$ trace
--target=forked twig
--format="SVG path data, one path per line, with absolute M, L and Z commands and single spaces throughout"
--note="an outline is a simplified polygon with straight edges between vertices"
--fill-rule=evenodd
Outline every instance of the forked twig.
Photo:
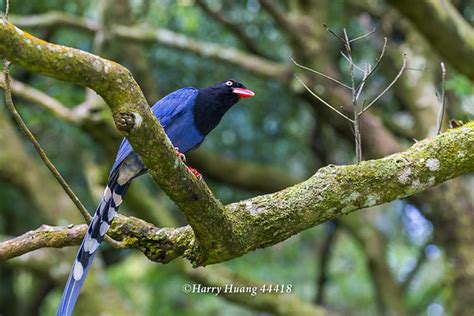
M 355 38 L 349 41 L 349 43 L 351 43 L 361 39 L 363 39 L 370 36 L 371 35 L 376 31 L 376 30 L 375 26 L 372 30 L 365 34 Z
M 352 123 L 353 123 L 353 120 L 332 106 L 327 102 L 320 97 L 309 88 L 299 77 L 295 75 L 295 78 L 300 81 L 300 83 L 304 86 L 307 91 L 322 103 L 338 114 L 345 119 Z
M 379 66 L 383 57 L 384 56 L 387 44 L 387 37 L 384 37 L 384 43 L 380 54 L 377 60 L 376 59 L 376 63 L 372 69 L 373 70 L 370 70 L 366 77 L 359 83 L 358 89 L 362 87 L 365 83 L 375 72 Z
M 406 54 L 404 54 L 403 60 L 403 64 L 398 74 L 397 75 L 393 80 L 379 95 L 375 97 L 375 99 L 368 104 L 359 114 L 360 115 L 362 115 L 364 113 L 376 102 L 396 83 L 403 73 L 406 68 L 406 62 L 407 62 L 406 58 Z
M 365 97 L 361 105 L 358 101 L 367 82 L 378 68 L 384 56 L 387 45 L 387 38 L 384 36 L 384 42 L 380 53 L 373 68 L 370 64 L 366 64 L 366 70 L 356 64 L 353 59 L 351 44 L 352 42 L 366 38 L 375 32 L 375 28 L 363 35 L 357 37 L 351 40 L 346 29 L 344 27 L 342 36 L 329 29 L 327 25 L 323 24 L 326 30 L 340 40 L 344 44 L 345 52 L 341 50 L 341 55 L 349 64 L 349 75 L 351 80 L 351 84 L 347 85 L 327 75 L 315 70 L 299 64 L 292 59 L 294 64 L 299 67 L 312 72 L 327 79 L 331 80 L 351 90 L 352 97 L 351 102 L 353 113 L 352 119 L 347 116 L 313 92 L 302 80 L 295 76 L 303 85 L 307 91 L 322 103 L 351 123 L 351 127 L 354 135 L 356 159 L 359 163 L 362 159 L 362 147 L 360 123 L 360 117 L 376 103 L 396 82 L 407 68 L 406 65 L 406 54 L 403 58 L 403 64 L 400 71 L 390 84 L 367 105 Z M 354 74 L 355 70 L 362 72 L 363 76 L 361 80 L 356 85 L 356 80 Z M 443 80 L 443 90 L 444 88 L 444 78 Z M 443 99 L 444 101 L 444 92 Z
M 336 79 L 325 74 L 310 68 L 302 65 L 298 63 L 291 57 L 290 57 L 292 61 L 296 66 L 314 73 L 327 79 L 337 83 L 346 88 L 351 89 L 351 87 Z
M 354 66 L 355 68 L 363 73 L 367 72 L 366 71 L 356 64 L 354 62 Z M 345 55 L 343 51 L 340 51 L 341 55 L 343 56 L 346 61 L 350 63 L 351 62 L 348 56 Z

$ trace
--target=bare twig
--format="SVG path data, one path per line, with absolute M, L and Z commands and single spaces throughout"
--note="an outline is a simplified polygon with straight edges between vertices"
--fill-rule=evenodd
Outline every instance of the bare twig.
M 352 42 L 366 38 L 375 32 L 375 28 L 369 32 L 353 39 L 350 39 L 347 31 L 344 27 L 342 36 L 331 30 L 327 25 L 323 24 L 327 31 L 329 32 L 341 41 L 344 45 L 345 51 L 341 51 L 341 54 L 345 60 L 349 63 L 349 74 L 351 81 L 351 86 L 344 85 L 345 87 L 350 89 L 352 97 L 351 101 L 353 110 L 352 129 L 354 136 L 356 159 L 357 163 L 362 160 L 362 150 L 360 126 L 360 116 L 367 110 L 369 106 L 365 107 L 365 99 L 361 107 L 358 102 L 358 101 L 367 82 L 377 69 L 385 53 L 388 38 L 384 37 L 384 43 L 380 55 L 376 60 L 375 66 L 373 67 L 369 64 L 366 65 L 366 70 L 356 64 L 353 59 L 351 44 Z M 363 76 L 362 80 L 356 85 L 354 71 L 356 70 L 362 72 Z M 391 86 L 391 84 L 386 90 L 382 92 L 382 96 Z M 379 96 L 374 101 L 378 101 Z M 319 75 L 325 76 L 323 73 Z
M 440 107 L 437 118 L 437 125 L 436 134 L 440 134 L 441 132 L 443 122 L 444 114 L 446 110 L 445 93 L 445 84 L 446 70 L 445 66 L 443 62 L 441 62 L 440 65 L 442 74 L 441 81 L 441 86 Z
M 9 62 L 5 60 L 3 69 L 4 73 L 5 89 L 4 88 L 5 95 L 5 99 L 7 108 L 15 120 L 22 131 L 33 145 L 37 152 L 40 157 L 51 172 L 79 210 L 87 222 L 89 223 L 91 219 L 90 215 L 79 199 L 77 197 L 61 175 L 37 141 L 35 137 L 28 128 L 25 123 L 16 109 L 12 99 L 10 84 L 9 67 Z
M 387 39 L 388 38 L 384 37 L 384 43 L 380 54 L 377 60 L 376 59 L 376 63 L 374 66 L 369 72 L 365 78 L 359 84 L 359 85 L 358 89 L 362 89 L 362 88 L 365 83 L 375 72 L 377 68 L 378 68 L 385 53 L 386 48 L 387 44 Z
M 340 52 L 342 56 L 343 56 L 345 60 L 346 58 L 346 61 L 350 63 L 351 62 L 348 56 L 342 51 Z M 364 73 L 367 71 L 361 68 L 361 67 L 354 63 L 354 67 L 361 72 Z
M 364 72 L 364 73 L 363 77 L 357 89 L 356 90 L 356 101 L 358 100 L 363 90 L 363 89 L 368 77 L 370 74 L 372 70 L 371 69 L 371 65 L 369 64 L 368 63 L 367 68 Z M 363 106 L 362 107 L 363 109 Z
M 374 33 L 376 29 L 375 26 L 372 30 L 365 34 L 350 40 L 349 43 L 351 43 L 364 38 L 368 37 Z
M 330 33 L 340 40 L 341 40 L 342 43 L 345 44 L 345 39 L 343 38 L 339 35 L 333 31 L 325 24 L 323 24 L 323 27 Z
M 377 96 L 376 96 L 374 100 L 369 103 L 359 114 L 360 115 L 362 115 L 364 113 L 376 102 L 396 83 L 403 73 L 406 68 L 406 54 L 404 54 L 403 60 L 403 64 L 399 72 L 392 82 Z
M 17 110 L 13 102 L 11 91 L 9 69 L 10 62 L 5 60 L 3 69 L 5 86 L 4 88 L 5 100 L 7 108 L 15 120 L 22 131 L 33 145 L 38 154 L 42 160 L 78 209 L 88 224 L 91 222 L 92 217 L 82 203 L 69 186 L 60 173 L 51 161 L 23 120 Z M 111 244 L 114 248 L 123 248 L 122 244 L 105 235 L 105 240 Z
M 351 89 L 351 87 L 332 77 L 324 74 L 320 72 L 310 68 L 302 65 L 298 63 L 291 57 L 290 57 L 292 61 L 296 66 L 314 73 L 327 79 L 337 83 L 346 88 Z
M 360 128 L 360 116 L 358 115 L 359 109 L 358 111 L 357 97 L 358 95 L 355 83 L 354 72 L 354 64 L 352 56 L 352 52 L 349 37 L 346 29 L 344 27 L 343 31 L 344 37 L 344 46 L 346 50 L 347 59 L 349 63 L 349 73 L 351 80 L 351 93 L 352 97 L 353 119 L 353 128 L 355 145 L 356 159 L 357 163 L 362 162 L 362 150 Z M 364 72 L 364 80 L 366 77 L 366 72 Z
M 353 120 L 335 108 L 327 102 L 320 97 L 309 88 L 298 76 L 295 76 L 297 80 L 299 80 L 302 85 L 304 86 L 307 91 L 322 103 L 338 114 L 345 119 L 352 123 L 353 123 Z

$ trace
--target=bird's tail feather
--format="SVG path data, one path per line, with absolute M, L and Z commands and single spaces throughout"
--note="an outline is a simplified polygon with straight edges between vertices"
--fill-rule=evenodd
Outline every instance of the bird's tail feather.
M 110 175 L 108 184 L 104 192 L 103 198 L 99 204 L 80 247 L 70 273 L 62 296 L 57 315 L 60 316 L 71 316 L 80 291 L 93 260 L 97 249 L 102 241 L 112 221 L 116 214 L 129 185 L 129 181 L 121 186 L 117 181 L 119 174 L 119 167 Z

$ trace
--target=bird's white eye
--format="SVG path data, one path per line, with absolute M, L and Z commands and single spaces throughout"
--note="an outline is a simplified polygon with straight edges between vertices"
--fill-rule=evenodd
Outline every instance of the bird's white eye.
M 227 80 L 225 84 L 228 86 L 232 86 L 233 84 L 233 82 L 229 80 L 228 82 Z

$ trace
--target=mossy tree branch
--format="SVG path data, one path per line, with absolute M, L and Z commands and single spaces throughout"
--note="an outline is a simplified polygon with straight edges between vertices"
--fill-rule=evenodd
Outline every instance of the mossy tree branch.
M 3 19 L 0 22 L 0 56 L 20 65 L 29 70 L 45 74 L 61 80 L 66 80 L 95 90 L 106 102 L 112 111 L 117 128 L 126 136 L 137 153 L 141 156 L 154 179 L 171 198 L 186 216 L 196 235 L 195 247 L 202 247 L 201 258 L 194 258 L 199 262 L 207 262 L 208 251 L 216 248 L 228 253 L 241 248 L 235 239 L 226 237 L 233 235 L 230 217 L 220 202 L 215 199 L 206 185 L 196 180 L 176 155 L 173 147 L 157 120 L 151 112 L 142 92 L 128 70 L 120 65 L 83 51 L 45 42 L 19 29 Z
M 337 166 L 330 165 L 321 169 L 309 179 L 284 190 L 227 205 L 226 209 L 232 216 L 232 221 L 236 235 L 227 237 L 237 239 L 243 247 L 231 253 L 221 248 L 215 248 L 203 263 L 199 248 L 193 247 L 194 236 L 190 227 L 171 229 L 160 229 L 141 220 L 130 217 L 119 216 L 112 227 L 111 236 L 118 240 L 122 239 L 127 246 L 140 249 L 151 260 L 159 262 L 167 262 L 179 256 L 186 257 L 196 265 L 216 263 L 234 258 L 256 249 L 273 245 L 299 232 L 350 212 L 412 195 L 460 175 L 474 171 L 474 121 L 461 127 L 450 130 L 434 138 L 419 142 L 406 151 L 376 160 L 365 161 L 357 165 Z
M 0 55 L 20 64 L 26 68 L 93 88 L 106 100 L 113 112 L 118 128 L 127 136 L 138 153 L 142 156 L 152 175 L 188 217 L 196 235 L 197 243 L 188 243 L 191 248 L 182 253 L 197 265 L 219 262 L 239 256 L 253 249 L 277 243 L 302 230 L 356 209 L 385 202 L 415 193 L 465 172 L 472 171 L 472 126 L 449 132 L 431 141 L 431 145 L 420 151 L 420 143 L 404 153 L 355 166 L 325 167 L 308 180 L 278 193 L 258 197 L 224 207 L 214 199 L 208 188 L 194 179 L 180 163 L 163 131 L 149 110 L 140 90 L 128 71 L 121 66 L 88 53 L 62 46 L 49 44 L 25 33 L 4 21 L 0 26 Z M 162 253 L 157 257 L 153 254 L 155 247 L 142 246 L 154 260 L 162 261 Z M 436 170 L 429 170 L 421 161 L 436 165 Z M 389 190 L 380 190 L 387 187 L 387 182 L 395 181 Z M 206 247 L 199 249 L 196 244 L 207 242 Z M 394 172 L 400 173 L 401 181 Z M 328 192 L 328 186 L 335 186 Z M 379 183 L 380 178 L 386 181 Z

